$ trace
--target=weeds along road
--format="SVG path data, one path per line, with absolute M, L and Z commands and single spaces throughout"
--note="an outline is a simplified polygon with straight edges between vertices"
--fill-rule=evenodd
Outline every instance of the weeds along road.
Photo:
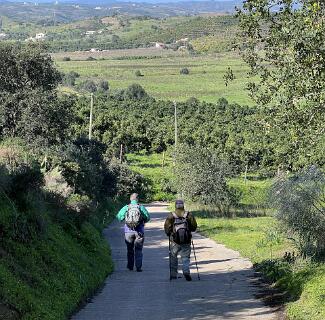
M 182 278 L 169 282 L 168 239 L 163 232 L 163 224 L 168 211 L 165 205 L 161 203 L 153 203 L 147 207 L 151 214 L 151 222 L 146 225 L 143 273 L 131 272 L 126 269 L 126 250 L 123 235 L 122 225 L 116 221 L 105 230 L 105 236 L 110 244 L 115 265 L 115 272 L 107 280 L 101 292 L 83 309 L 71 319 L 76 320 L 192 320 L 229 319 L 266 320 L 277 319 L 277 314 L 275 310 L 264 305 L 262 301 L 254 297 L 259 289 L 254 283 L 254 272 L 250 261 L 241 257 L 238 253 L 197 234 L 194 235 L 194 240 L 201 280 L 198 282 L 193 255 L 191 261 L 192 282 L 187 282 Z

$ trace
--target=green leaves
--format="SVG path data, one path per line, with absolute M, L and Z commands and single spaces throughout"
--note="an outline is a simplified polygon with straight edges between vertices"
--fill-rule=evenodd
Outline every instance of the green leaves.
M 184 145 L 180 145 L 176 151 L 176 163 L 175 176 L 176 184 L 179 194 L 186 199 L 187 199 L 208 205 L 214 205 L 221 214 L 230 215 L 230 206 L 236 205 L 239 199 L 239 194 L 232 188 L 227 185 L 226 180 L 232 173 L 232 169 L 225 161 L 220 158 L 215 150 L 210 150 L 203 147 L 191 147 Z
M 315 167 L 311 167 L 294 176 L 288 178 L 284 177 L 279 178 L 272 188 L 271 199 L 273 204 L 278 210 L 277 217 L 287 229 L 292 238 L 295 239 L 299 250 L 305 255 L 311 255 L 315 254 L 320 255 L 325 253 L 325 240 L 324 236 L 325 232 L 325 178 L 323 173 Z
M 278 0 L 270 1 L 251 0 L 244 3 L 243 9 L 238 11 L 240 21 L 239 48 L 243 58 L 251 68 L 251 75 L 259 75 L 259 80 L 252 83 L 249 88 L 251 95 L 261 108 L 261 114 L 267 124 L 268 128 L 265 132 L 274 142 L 274 151 L 278 166 L 292 171 L 313 163 L 324 165 L 324 158 L 317 157 L 315 150 L 319 150 L 323 145 L 322 137 L 324 133 L 321 129 L 325 120 L 324 103 L 325 77 L 325 23 L 323 18 L 325 13 L 325 6 L 323 2 L 315 1 L 282 1 Z

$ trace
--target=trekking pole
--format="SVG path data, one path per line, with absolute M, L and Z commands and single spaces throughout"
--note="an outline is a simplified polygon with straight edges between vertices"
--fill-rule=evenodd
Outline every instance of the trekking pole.
M 197 272 L 198 280 L 200 280 L 200 274 L 199 273 L 197 261 L 195 249 L 193 240 L 192 239 L 192 244 L 193 250 L 195 261 Z
M 170 282 L 172 280 L 171 275 L 171 246 L 170 235 L 169 237 L 169 264 L 170 278 Z

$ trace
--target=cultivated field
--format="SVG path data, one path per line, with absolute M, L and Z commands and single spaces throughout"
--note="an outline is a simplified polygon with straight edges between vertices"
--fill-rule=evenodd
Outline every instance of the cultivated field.
M 247 68 L 238 56 L 232 53 L 198 56 L 191 56 L 187 54 L 175 53 L 171 50 L 132 49 L 94 53 L 91 55 L 98 59 L 94 61 L 74 61 L 78 59 L 86 59 L 91 53 L 69 53 L 54 55 L 58 68 L 65 73 L 75 71 L 81 75 L 79 81 L 90 79 L 97 81 L 104 79 L 108 81 L 112 90 L 125 88 L 129 85 L 135 83 L 142 85 L 149 94 L 159 99 L 167 99 L 181 101 L 193 97 L 209 102 L 214 102 L 223 97 L 232 102 L 236 102 L 240 104 L 252 104 L 245 88 L 247 81 Z M 225 85 L 224 76 L 229 66 L 233 69 L 236 79 L 227 86 Z M 189 69 L 189 75 L 181 75 L 179 70 L 185 67 Z M 62 61 L 63 56 L 69 56 L 72 61 Z M 142 76 L 134 75 L 137 70 L 141 72 Z

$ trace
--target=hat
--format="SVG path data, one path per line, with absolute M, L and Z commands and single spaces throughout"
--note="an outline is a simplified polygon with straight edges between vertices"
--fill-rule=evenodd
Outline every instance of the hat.
M 178 209 L 183 209 L 184 207 L 184 201 L 180 199 L 179 199 L 175 201 L 175 208 Z

